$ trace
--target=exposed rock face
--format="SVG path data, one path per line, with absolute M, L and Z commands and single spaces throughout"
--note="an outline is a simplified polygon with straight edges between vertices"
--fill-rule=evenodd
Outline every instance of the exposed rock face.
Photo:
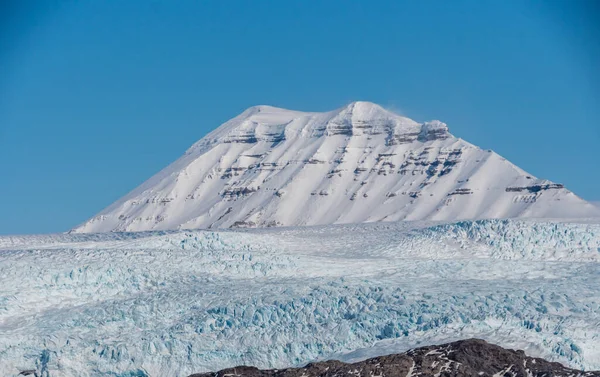
M 579 198 L 559 184 L 535 178 L 491 151 L 483 150 L 450 134 L 447 125 L 439 121 L 420 123 L 390 112 L 373 103 L 355 102 L 341 109 L 325 113 L 308 113 L 263 106 L 253 107 L 219 127 L 191 147 L 186 154 L 132 192 L 74 230 L 80 232 L 128 231 L 207 228 L 293 226 L 407 220 L 452 220 L 486 218 L 529 217 L 575 218 L 600 216 L 600 209 Z
M 194 374 L 189 377 L 214 377 L 237 376 L 260 377 L 324 377 L 345 376 L 368 377 L 378 376 L 383 377 L 544 377 L 585 377 L 600 376 L 600 372 L 583 372 L 567 368 L 560 364 L 526 356 L 524 352 L 506 349 L 478 339 L 470 339 L 442 345 L 423 347 L 399 354 L 378 357 L 355 363 L 349 364 L 334 360 L 309 364 L 304 367 L 275 370 L 260 370 L 254 367 L 242 366 L 212 373 Z

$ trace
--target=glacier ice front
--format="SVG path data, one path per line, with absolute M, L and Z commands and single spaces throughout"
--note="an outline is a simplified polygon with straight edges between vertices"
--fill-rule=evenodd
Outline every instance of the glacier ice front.
M 477 336 L 505 347 L 525 349 L 529 354 L 564 363 L 574 368 L 600 369 L 600 290 L 600 224 L 498 220 L 449 223 L 408 222 L 226 231 L 193 231 L 0 237 L 0 370 L 3 376 L 17 376 L 21 371 L 34 370 L 41 376 L 182 376 L 244 364 L 267 368 L 290 366 L 332 357 L 350 361 L 424 345 Z

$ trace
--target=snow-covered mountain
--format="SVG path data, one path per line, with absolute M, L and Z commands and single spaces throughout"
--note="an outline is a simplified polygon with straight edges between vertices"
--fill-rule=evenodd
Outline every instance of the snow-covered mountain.
M 532 176 L 490 150 L 483 150 L 449 133 L 447 125 L 439 121 L 420 123 L 393 113 L 369 102 L 355 102 L 343 108 L 325 113 L 298 112 L 267 106 L 252 107 L 222 125 L 192 146 L 183 156 L 130 193 L 73 231 L 78 232 L 131 231 L 171 229 L 287 226 L 407 220 L 444 220 L 521 217 L 548 217 L 571 218 L 600 216 L 600 210 L 558 184 Z

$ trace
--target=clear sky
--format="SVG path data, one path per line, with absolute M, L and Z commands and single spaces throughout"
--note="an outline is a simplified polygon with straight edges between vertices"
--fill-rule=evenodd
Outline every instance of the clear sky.
M 263 104 L 308 111 L 332 110 L 355 100 L 373 101 L 418 121 L 440 119 L 448 124 L 452 133 L 481 147 L 494 150 L 536 176 L 560 182 L 585 199 L 600 201 L 600 1 L 590 0 L 538 1 L 513 0 L 307 1 L 44 1 L 2 2 L 0 22 L 0 234 L 65 231 L 97 213 L 181 155 L 193 143 L 214 128 L 252 105 Z

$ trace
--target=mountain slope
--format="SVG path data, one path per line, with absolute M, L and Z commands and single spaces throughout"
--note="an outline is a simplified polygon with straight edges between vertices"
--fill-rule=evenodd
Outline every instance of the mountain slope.
M 531 176 L 492 151 L 485 151 L 450 134 L 446 125 L 438 121 L 419 123 L 388 111 L 373 103 L 355 102 L 341 109 L 324 113 L 308 113 L 263 106 L 253 107 L 222 125 L 192 146 L 183 156 L 120 200 L 74 230 L 80 232 L 131 231 L 171 229 L 286 226 L 405 220 L 444 220 L 517 217 L 553 217 L 570 218 L 599 216 L 600 210 L 557 184 Z

